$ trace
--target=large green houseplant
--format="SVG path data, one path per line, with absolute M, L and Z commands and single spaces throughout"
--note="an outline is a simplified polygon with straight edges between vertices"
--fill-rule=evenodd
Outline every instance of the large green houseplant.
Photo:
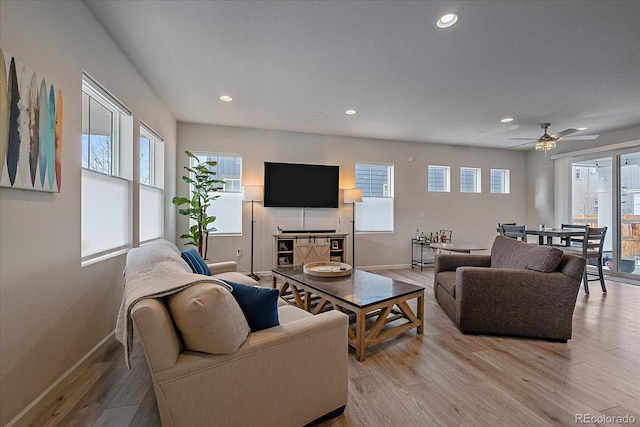
M 190 158 L 189 163 L 193 163 L 191 159 L 195 160 L 195 165 L 183 167 L 190 173 L 182 178 L 190 186 L 191 198 L 177 196 L 172 199 L 172 203 L 177 206 L 187 205 L 177 211 L 186 216 L 196 223 L 189 228 L 189 232 L 181 235 L 180 237 L 188 240 L 186 244 L 195 246 L 202 258 L 206 259 L 208 250 L 208 237 L 211 225 L 216 219 L 216 217 L 208 214 L 207 210 L 212 201 L 221 196 L 214 193 L 220 190 L 220 185 L 225 182 L 214 178 L 216 174 L 212 169 L 218 164 L 214 161 L 202 161 L 195 155 L 189 151 L 184 152 Z

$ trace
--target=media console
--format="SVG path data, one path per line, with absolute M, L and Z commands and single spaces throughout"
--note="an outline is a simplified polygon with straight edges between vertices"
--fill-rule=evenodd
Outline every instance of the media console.
M 295 231 L 291 230 L 289 231 L 284 231 L 280 234 L 274 234 L 274 255 L 273 264 L 274 268 L 294 266 L 302 266 L 310 262 L 325 261 L 330 261 L 346 263 L 347 245 L 347 233 L 335 233 L 334 230 L 313 230 Z

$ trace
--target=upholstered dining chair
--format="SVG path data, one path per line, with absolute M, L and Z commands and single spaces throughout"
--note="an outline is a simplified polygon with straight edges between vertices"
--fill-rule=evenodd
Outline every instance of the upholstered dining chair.
M 597 264 L 597 273 L 588 273 L 588 263 L 585 269 L 583 279 L 585 294 L 589 294 L 588 282 L 599 280 L 603 294 L 607 292 L 604 280 L 603 271 L 603 249 L 606 232 L 608 227 L 596 228 L 592 228 L 586 225 L 584 237 L 577 242 L 577 244 L 563 248 L 564 251 L 568 253 L 581 256 L 587 260 L 595 259 Z M 577 239 L 575 236 L 572 241 Z M 588 276 L 592 276 L 591 280 Z

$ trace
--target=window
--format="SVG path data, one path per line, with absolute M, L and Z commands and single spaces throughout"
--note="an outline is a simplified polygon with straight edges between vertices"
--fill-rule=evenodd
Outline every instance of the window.
M 216 172 L 215 179 L 224 181 L 216 193 L 219 197 L 211 203 L 207 213 L 217 217 L 212 225 L 215 229 L 210 230 L 210 235 L 219 234 L 238 234 L 242 233 L 242 199 L 241 186 L 242 178 L 241 174 L 242 168 L 242 156 L 232 154 L 202 153 L 194 153 L 200 161 L 214 161 L 218 164 L 212 170 Z
M 144 124 L 140 128 L 139 148 L 140 187 L 139 198 L 139 242 L 144 242 L 163 237 L 164 212 L 163 208 L 164 190 L 164 141 L 154 132 Z
M 356 187 L 362 190 L 363 194 L 363 199 L 361 203 L 356 203 L 357 207 L 356 224 L 356 231 L 365 232 L 386 232 L 393 231 L 393 212 L 394 208 L 393 189 L 393 165 L 381 163 L 357 163 L 355 167 L 356 183 Z
M 428 165 L 428 191 L 433 192 L 450 192 L 450 166 L 440 166 Z
M 473 193 L 481 193 L 481 168 L 460 167 L 460 192 Z
M 131 246 L 131 222 L 130 185 L 132 168 L 131 149 L 131 134 L 127 138 L 120 129 L 131 129 L 132 120 L 129 110 L 121 104 L 97 83 L 87 76 L 83 74 L 82 91 L 82 131 L 81 152 L 82 160 L 81 195 L 82 199 L 81 208 L 81 246 L 82 266 L 121 253 Z
M 490 169 L 490 193 L 506 194 L 510 194 L 510 171 L 502 169 Z

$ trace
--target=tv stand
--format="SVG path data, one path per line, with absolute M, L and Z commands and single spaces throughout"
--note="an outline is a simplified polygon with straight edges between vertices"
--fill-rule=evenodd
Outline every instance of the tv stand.
M 347 233 L 335 233 L 333 229 L 328 232 L 320 230 L 309 230 L 297 231 L 289 230 L 279 234 L 274 234 L 274 259 L 273 264 L 274 268 L 297 266 L 302 266 L 307 263 L 321 261 L 332 261 L 346 263 L 347 247 Z

